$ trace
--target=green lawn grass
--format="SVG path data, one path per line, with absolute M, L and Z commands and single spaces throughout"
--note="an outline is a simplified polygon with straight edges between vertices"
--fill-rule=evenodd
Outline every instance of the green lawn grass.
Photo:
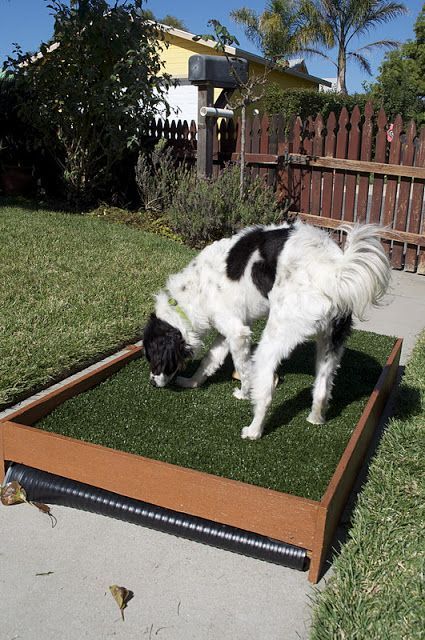
M 153 304 L 152 294 L 163 284 L 168 273 L 180 269 L 194 253 L 188 248 L 158 236 L 86 216 L 39 210 L 30 206 L 14 206 L 0 202 L 0 408 L 70 369 L 88 362 L 135 338 Z
M 425 637 L 425 416 L 425 332 L 423 332 L 407 365 L 399 395 L 397 416 L 388 425 L 369 470 L 367 483 L 358 500 L 347 542 L 335 562 L 333 574 L 325 590 L 317 595 L 314 613 L 311 640 L 364 640 L 376 639 L 401 640 L 419 640 Z
M 314 499 L 320 499 L 332 475 L 393 345 L 393 338 L 356 331 L 349 341 L 337 379 L 327 423 L 323 426 L 312 425 L 306 421 L 311 401 L 311 388 L 314 377 L 314 344 L 300 346 L 289 361 L 285 362 L 280 370 L 283 381 L 276 391 L 263 438 L 253 443 L 240 438 L 240 430 L 251 421 L 251 403 L 234 399 L 232 391 L 236 383 L 231 381 L 231 361 L 200 389 L 189 390 L 173 387 L 158 389 L 149 384 L 148 368 L 145 360 L 135 361 L 97 387 L 68 401 L 36 426 L 42 429 L 210 473 Z

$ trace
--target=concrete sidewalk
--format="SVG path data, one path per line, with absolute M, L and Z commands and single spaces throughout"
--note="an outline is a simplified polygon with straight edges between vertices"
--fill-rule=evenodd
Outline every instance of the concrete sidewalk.
M 104 638 L 168 640 L 296 640 L 308 638 L 312 589 L 307 580 L 307 574 L 262 562 L 100 516 L 62 507 L 52 507 L 58 523 L 53 529 L 47 516 L 26 504 L 7 508 L 0 506 L 0 640 L 100 640 Z M 358 326 L 363 329 L 405 338 L 402 359 L 404 364 L 418 334 L 425 325 L 425 277 L 394 272 L 392 293 L 389 305 L 372 311 L 369 321 Z M 118 608 L 109 592 L 111 584 L 123 585 L 135 593 L 122 622 Z

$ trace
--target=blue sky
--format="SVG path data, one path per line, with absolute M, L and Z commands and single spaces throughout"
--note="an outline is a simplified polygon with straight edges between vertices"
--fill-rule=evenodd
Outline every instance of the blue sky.
M 48 40 L 52 33 L 53 23 L 45 0 L 0 0 L 0 63 L 13 51 L 13 43 L 19 43 L 24 51 L 36 51 L 41 42 Z M 159 19 L 168 14 L 174 15 L 184 22 L 189 31 L 196 33 L 208 33 L 207 21 L 212 18 L 218 19 L 221 23 L 227 26 L 230 32 L 236 35 L 242 48 L 256 53 L 254 46 L 244 36 L 243 31 L 229 19 L 229 11 L 246 6 L 260 13 L 264 8 L 266 0 L 216 0 L 211 6 L 209 2 L 188 0 L 162 0 L 158 1 L 148 0 L 144 7 L 151 9 Z M 370 33 L 367 38 L 355 45 L 357 46 L 385 38 L 403 41 L 413 37 L 413 26 L 424 0 L 413 0 L 404 2 L 409 11 L 408 15 L 402 17 Z M 321 77 L 335 77 L 335 68 L 329 63 L 319 58 L 309 58 L 306 63 L 311 74 Z M 354 65 L 349 65 L 347 80 L 349 92 L 362 91 L 362 81 L 369 79 Z M 376 51 L 369 57 L 375 75 L 383 56 L 382 52 Z

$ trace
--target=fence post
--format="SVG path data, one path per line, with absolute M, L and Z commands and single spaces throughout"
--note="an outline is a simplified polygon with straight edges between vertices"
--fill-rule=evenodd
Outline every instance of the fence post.
M 198 86 L 198 107 L 197 146 L 197 172 L 199 176 L 206 177 L 211 177 L 213 165 L 213 138 L 214 122 L 212 117 L 202 116 L 200 112 L 201 108 L 213 105 L 213 86 L 209 84 Z

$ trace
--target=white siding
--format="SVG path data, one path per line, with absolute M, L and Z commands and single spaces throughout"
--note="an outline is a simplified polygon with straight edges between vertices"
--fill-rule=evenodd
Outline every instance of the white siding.
M 168 92 L 167 96 L 167 100 L 171 110 L 171 114 L 170 119 L 181 120 L 187 120 L 188 124 L 193 120 L 197 123 L 197 113 L 198 89 L 196 86 L 188 85 L 182 85 L 175 87 L 171 87 Z M 162 115 L 165 117 L 165 111 Z

